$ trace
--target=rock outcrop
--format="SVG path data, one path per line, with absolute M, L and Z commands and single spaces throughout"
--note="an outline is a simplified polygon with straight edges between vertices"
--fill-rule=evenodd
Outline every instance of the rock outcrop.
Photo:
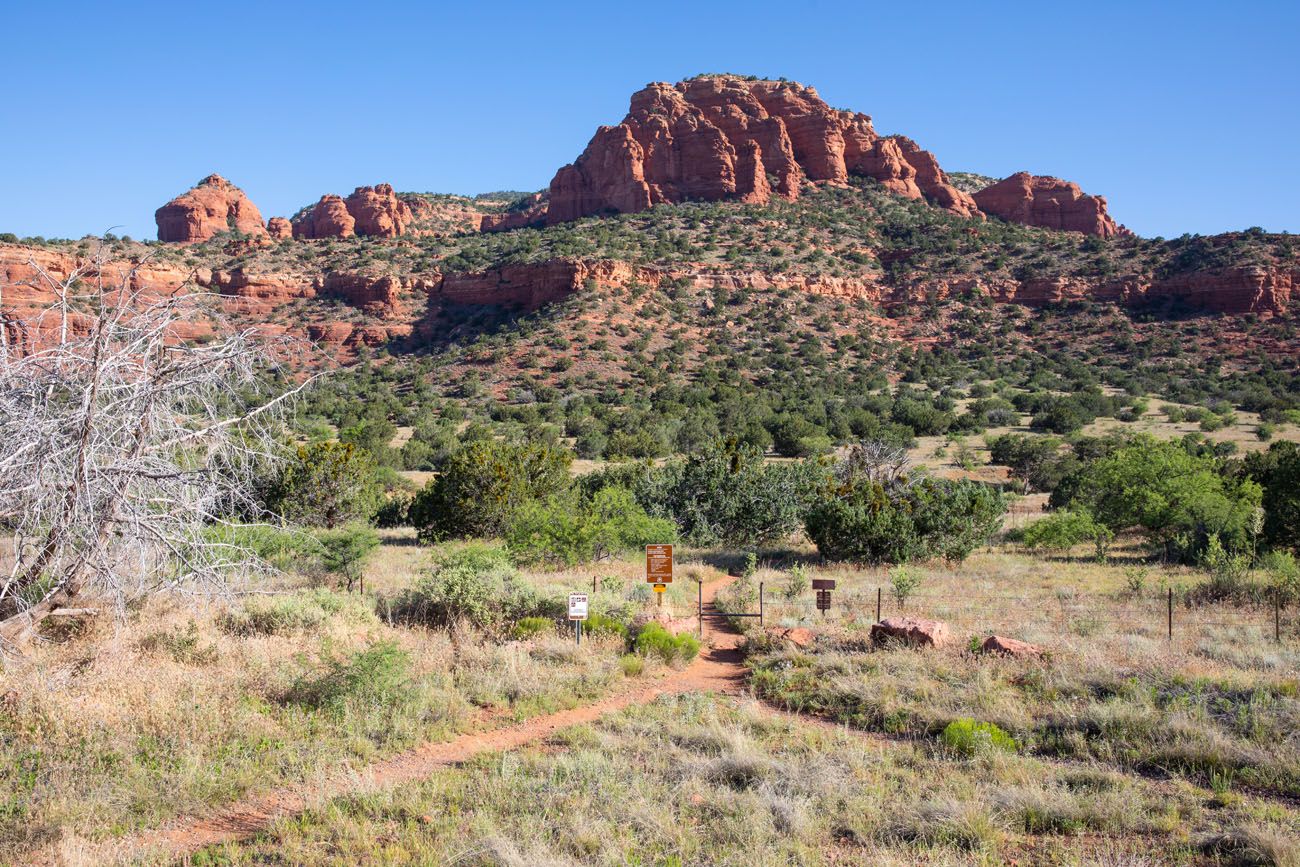
M 1086 195 L 1077 184 L 1052 177 L 1032 175 L 1026 172 L 1019 172 L 974 194 L 974 202 L 983 212 L 1011 221 L 1055 230 L 1072 231 L 1108 238 L 1128 232 L 1109 216 L 1105 197 Z
M 267 223 L 267 231 L 270 237 L 277 240 L 288 239 L 292 237 L 292 225 L 287 218 L 277 216 L 269 219 Z
M 238 187 L 215 173 L 200 181 L 196 186 L 164 205 L 155 212 L 159 240 L 164 242 L 189 243 L 205 241 L 220 233 L 235 231 L 264 238 L 268 233 L 258 209 Z
M 548 205 L 547 197 L 540 193 L 532 195 L 519 206 L 507 211 L 482 215 L 479 228 L 483 232 L 506 231 L 520 228 L 541 226 L 546 224 Z
M 553 224 L 595 214 L 636 212 L 660 203 L 690 200 L 733 200 L 764 204 L 773 194 L 796 199 L 803 181 L 843 183 L 851 173 L 874 177 L 893 192 L 915 199 L 923 198 L 963 216 L 980 216 L 972 197 L 951 185 L 932 155 L 904 137 L 879 137 L 867 115 L 830 108 L 813 89 L 795 83 L 720 77 L 700 77 L 674 85 L 655 83 L 633 95 L 628 115 L 618 126 L 601 128 L 578 160 L 559 171 L 551 183 L 548 223 Z
M 634 281 L 657 287 L 663 274 L 655 269 L 639 268 L 623 262 L 556 259 L 534 264 L 514 264 L 479 272 L 463 272 L 448 274 L 432 289 L 431 304 L 480 305 L 503 306 L 534 310 L 545 304 L 563 299 L 587 286 L 625 286 Z
M 372 186 L 358 187 L 346 200 L 347 209 L 354 219 L 354 230 L 358 235 L 385 238 L 396 237 L 405 233 L 412 221 L 412 213 L 407 204 L 396 196 L 391 185 L 385 183 Z
M 332 194 L 324 195 L 312 208 L 299 215 L 293 222 L 293 236 L 300 238 L 344 238 L 358 235 L 371 237 L 390 238 L 405 234 L 413 221 L 413 215 L 407 203 L 397 196 L 389 184 L 381 184 L 373 186 L 359 187 L 346 199 Z
M 348 210 L 342 197 L 328 193 L 308 210 L 295 218 L 292 224 L 293 237 L 298 238 L 343 238 L 355 236 L 355 219 Z
M 1029 658 L 1043 656 L 1043 650 L 1040 646 L 1012 638 L 996 635 L 991 635 L 981 643 L 980 648 L 982 653 L 988 653 L 1019 658 Z

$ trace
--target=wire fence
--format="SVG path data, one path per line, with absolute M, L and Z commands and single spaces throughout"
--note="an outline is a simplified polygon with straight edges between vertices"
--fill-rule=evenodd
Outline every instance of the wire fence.
M 887 587 L 860 587 L 831 592 L 829 609 L 821 610 L 811 589 L 791 598 L 784 593 L 771 591 L 760 584 L 760 603 L 755 613 L 762 612 L 764 625 L 778 625 L 791 619 L 811 626 L 817 623 L 873 623 L 885 618 L 904 616 L 938 620 L 972 631 L 1010 635 L 1032 632 L 1040 636 L 1131 635 L 1169 640 L 1201 638 L 1211 630 L 1243 629 L 1278 642 L 1300 639 L 1300 612 L 1278 599 L 1245 605 L 1227 601 L 1188 603 L 1169 589 L 1161 593 L 1091 594 L 1067 591 L 1030 593 L 985 592 L 965 589 L 951 593 L 915 592 L 900 599 Z

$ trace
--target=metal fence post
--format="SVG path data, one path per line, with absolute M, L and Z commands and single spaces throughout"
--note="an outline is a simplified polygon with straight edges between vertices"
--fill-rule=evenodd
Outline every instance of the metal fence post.
M 699 638 L 702 640 L 704 636 L 702 602 L 702 579 L 697 585 L 697 613 Z
M 1167 625 L 1168 635 L 1168 640 L 1172 642 L 1173 634 L 1173 590 L 1171 586 L 1168 590 Z
M 1275 641 L 1280 643 L 1281 639 L 1280 624 L 1281 600 L 1281 589 L 1276 589 L 1274 593 L 1274 599 Z
M 764 624 L 764 582 L 760 582 L 759 607 L 759 622 L 761 628 Z
M 882 613 L 882 588 L 878 586 L 877 591 L 876 620 L 876 622 L 880 622 Z

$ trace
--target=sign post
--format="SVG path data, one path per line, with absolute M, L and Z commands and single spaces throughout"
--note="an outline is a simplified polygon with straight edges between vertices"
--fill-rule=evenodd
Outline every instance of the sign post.
M 582 629 L 582 624 L 588 617 L 589 598 L 587 593 L 570 593 L 568 599 L 568 619 L 574 622 L 577 645 L 581 645 Z
M 836 583 L 834 579 L 813 579 L 812 586 L 816 593 L 816 605 L 817 609 L 823 612 L 823 617 L 829 609 L 831 602 L 831 591 L 835 589 Z
M 660 595 L 658 604 L 662 606 L 663 596 L 668 584 L 673 582 L 673 546 L 669 544 L 651 544 L 646 546 L 646 581 L 653 585 L 653 591 Z

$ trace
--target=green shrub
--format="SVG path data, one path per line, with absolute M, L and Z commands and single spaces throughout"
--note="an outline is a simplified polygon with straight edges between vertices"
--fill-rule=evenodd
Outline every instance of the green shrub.
M 336 617 L 359 623 L 375 622 L 376 618 L 373 608 L 366 601 L 354 596 L 321 588 L 281 595 L 249 598 L 239 609 L 227 612 L 219 617 L 217 623 L 222 630 L 232 635 L 280 635 L 313 629 Z
M 1013 737 L 992 723 L 976 721 L 970 718 L 962 718 L 953 721 L 946 726 L 939 737 L 943 745 L 959 755 L 967 758 L 991 752 L 1016 752 L 1017 744 Z
M 266 495 L 266 505 L 269 511 L 297 524 L 333 528 L 350 521 L 369 518 L 380 505 L 381 487 L 377 470 L 368 453 L 350 444 L 330 442 L 321 442 L 298 448 Z
M 505 549 L 474 543 L 436 557 L 430 572 L 418 580 L 416 584 L 391 603 L 391 615 L 400 619 L 442 627 L 463 619 L 480 628 L 497 630 L 524 617 L 550 614 L 540 596 L 521 578 Z
M 511 629 L 511 637 L 517 640 L 523 640 L 554 631 L 556 624 L 551 618 L 535 616 L 528 616 L 518 620 Z
M 1020 532 L 1020 539 L 1028 548 L 1064 551 L 1086 542 L 1094 543 L 1097 559 L 1104 559 L 1115 534 L 1109 528 L 1094 521 L 1091 515 L 1085 511 L 1074 511 L 1066 510 L 1049 515 L 1030 524 Z
M 416 495 L 409 509 L 410 520 L 424 543 L 471 536 L 494 538 L 502 536 L 526 504 L 562 494 L 570 488 L 569 466 L 573 455 L 567 451 L 542 443 L 513 443 L 490 440 L 480 440 L 469 443 L 450 456 L 437 476 Z
M 919 588 L 922 582 L 922 576 L 919 571 L 900 565 L 891 570 L 890 575 L 891 592 L 896 602 L 900 608 L 904 608 L 908 600 Z
M 366 524 L 353 524 L 339 529 L 323 531 L 316 535 L 321 547 L 320 557 L 322 566 L 327 572 L 341 576 L 346 582 L 347 589 L 351 590 L 354 582 L 363 579 L 366 560 L 380 542 L 378 534 Z
M 689 661 L 698 653 L 700 645 L 695 637 L 686 633 L 675 636 L 659 623 L 651 621 L 645 624 L 638 633 L 633 643 L 633 650 L 643 656 L 656 656 L 666 663 L 670 663 L 676 660 Z
M 353 652 L 343 659 L 328 659 L 320 670 L 300 677 L 285 696 L 289 702 L 336 713 L 344 710 L 348 704 L 381 705 L 398 703 L 411 687 L 409 672 L 409 655 L 392 642 L 379 642 L 367 648 Z
M 252 553 L 259 559 L 278 570 L 285 571 L 301 565 L 302 561 L 318 554 L 318 546 L 311 533 L 295 528 L 283 528 L 265 524 L 230 524 L 222 523 L 208 526 L 203 532 L 210 541 Z
M 594 636 L 616 635 L 626 640 L 628 633 L 628 628 L 623 622 L 611 616 L 602 614 L 591 614 L 584 624 L 584 631 Z
M 526 564 L 543 562 L 553 565 L 571 565 L 598 560 L 656 543 L 670 543 L 676 540 L 676 527 L 670 520 L 649 517 L 629 492 L 622 488 L 610 487 L 598 490 L 589 502 L 574 502 L 575 497 L 528 503 L 522 507 L 506 531 L 506 540 L 512 554 L 518 562 Z

